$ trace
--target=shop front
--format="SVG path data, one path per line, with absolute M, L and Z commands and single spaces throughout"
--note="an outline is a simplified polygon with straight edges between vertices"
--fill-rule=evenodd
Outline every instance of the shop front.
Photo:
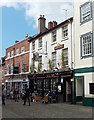
M 58 96 L 58 102 L 71 102 L 72 97 L 71 80 L 72 76 L 73 78 L 73 72 L 71 71 L 62 71 L 64 72 L 59 71 L 55 71 L 53 72 L 37 73 L 32 73 L 28 75 L 29 81 L 29 88 L 30 86 L 31 93 L 35 91 L 36 91 L 42 95 L 43 96 L 47 94 L 49 92 L 47 91 L 55 92 L 56 92 L 56 93 Z

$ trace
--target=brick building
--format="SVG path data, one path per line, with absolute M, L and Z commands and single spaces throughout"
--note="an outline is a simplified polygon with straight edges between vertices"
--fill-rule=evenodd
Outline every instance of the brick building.
M 7 48 L 6 51 L 5 67 L 6 72 L 5 77 L 6 81 L 5 79 L 7 89 L 10 89 L 16 87 L 14 86 L 18 86 L 21 92 L 22 90 L 23 89 L 25 84 L 28 84 L 28 79 L 27 75 L 29 71 L 29 44 L 27 38 L 23 39 L 25 40 L 18 42 L 20 41 L 15 41 L 15 44 L 14 45 Z
M 0 60 L 0 84 L 5 82 L 5 57 L 2 57 Z

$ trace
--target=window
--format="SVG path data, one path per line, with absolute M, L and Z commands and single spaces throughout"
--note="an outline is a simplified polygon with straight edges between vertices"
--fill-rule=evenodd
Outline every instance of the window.
M 64 49 L 63 51 L 64 53 L 64 65 L 68 65 L 68 49 Z
M 86 22 L 91 19 L 92 15 L 91 14 L 91 2 L 86 2 L 85 4 L 81 5 L 80 10 L 80 22 L 82 23 Z
M 47 79 L 48 80 L 44 80 L 44 89 L 49 90 L 49 80 Z
M 42 38 L 39 38 L 38 43 L 38 47 L 41 48 L 42 46 Z
M 8 59 L 10 56 L 10 52 L 8 52 Z
M 11 57 L 14 56 L 14 51 L 11 51 Z
M 94 83 L 89 83 L 90 93 L 90 94 L 94 94 Z
M 25 47 L 23 47 L 25 46 L 21 47 L 21 53 L 25 51 Z
M 16 49 L 16 55 L 19 54 L 19 49 Z
M 68 37 L 68 25 L 64 25 L 66 26 L 63 26 L 62 31 L 63 38 Z
M 52 52 L 52 63 L 53 67 L 56 67 L 56 52 Z
M 92 55 L 92 48 L 93 50 L 92 45 L 92 33 L 88 33 L 81 36 L 81 57 L 88 56 Z
M 11 64 L 11 74 L 13 74 L 13 64 Z
M 32 50 L 35 50 L 35 41 L 33 41 L 32 44 Z
M 56 40 L 56 30 L 52 32 L 52 42 L 55 42 Z

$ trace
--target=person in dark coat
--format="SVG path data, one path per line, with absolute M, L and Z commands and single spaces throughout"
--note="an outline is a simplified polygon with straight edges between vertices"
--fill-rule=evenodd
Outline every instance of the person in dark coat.
M 6 92 L 5 87 L 6 86 L 2 85 L 2 105 L 6 105 L 5 104 Z
M 14 99 L 15 97 L 15 102 L 18 102 L 19 96 L 19 89 L 16 87 L 14 90 L 14 97 L 15 95 Z
M 25 88 L 25 92 L 24 99 L 24 104 L 22 105 L 26 105 L 26 101 L 28 100 L 29 107 L 30 105 L 30 90 L 26 84 Z

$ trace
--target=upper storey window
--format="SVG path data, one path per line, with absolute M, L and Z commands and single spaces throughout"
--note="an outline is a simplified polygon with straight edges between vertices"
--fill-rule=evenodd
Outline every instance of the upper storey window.
M 10 56 L 10 52 L 8 52 L 8 59 Z
M 35 50 L 35 41 L 32 41 L 32 50 Z
M 56 40 L 56 30 L 52 32 L 52 42 L 55 42 Z
M 42 46 L 42 38 L 39 38 L 38 43 L 38 47 L 41 48 Z
M 93 53 L 93 48 L 91 47 L 93 47 L 92 34 L 93 33 L 88 32 L 90 33 L 87 33 L 81 36 L 81 57 L 91 56 Z
M 86 2 L 86 3 L 80 6 L 80 22 L 81 24 L 90 20 L 91 20 L 92 16 L 92 13 L 91 2 Z
M 24 52 L 25 52 L 25 47 L 23 47 L 25 46 L 21 47 L 21 53 Z
M 63 38 L 68 37 L 68 25 L 66 25 L 62 27 L 62 30 Z

